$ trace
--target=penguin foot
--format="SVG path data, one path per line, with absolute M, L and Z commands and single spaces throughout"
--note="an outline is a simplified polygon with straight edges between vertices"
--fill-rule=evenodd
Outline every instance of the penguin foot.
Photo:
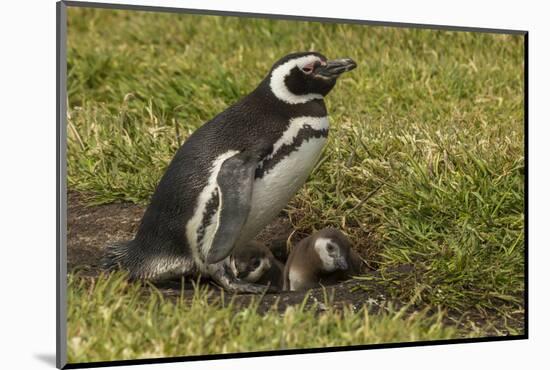
M 235 280 L 226 283 L 225 285 L 220 283 L 225 290 L 230 292 L 237 293 L 264 294 L 262 293 L 273 292 L 275 291 L 270 291 L 270 286 L 261 285 Z
M 225 290 L 230 292 L 237 293 L 244 293 L 261 294 L 269 292 L 275 292 L 271 286 L 262 285 L 251 283 L 246 282 L 236 278 L 228 274 L 223 275 L 213 276 L 212 275 L 212 279 Z
M 224 262 L 216 264 L 210 266 L 210 275 L 211 279 L 225 290 L 234 293 L 244 293 L 261 294 L 269 292 L 270 293 L 277 292 L 277 288 L 270 286 L 251 283 L 246 282 L 234 277 Z

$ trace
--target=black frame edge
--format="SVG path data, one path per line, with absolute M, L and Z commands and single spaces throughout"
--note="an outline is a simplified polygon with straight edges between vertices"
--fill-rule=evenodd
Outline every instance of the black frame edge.
M 529 36 L 529 32 L 525 32 L 523 39 L 523 95 L 524 93 L 523 102 L 523 149 L 525 160 L 523 200 L 524 214 L 523 230 L 524 234 L 524 277 L 525 285 L 523 293 L 523 301 L 524 317 L 523 321 L 525 337 L 529 339 L 529 123 Z
M 198 361 L 217 360 L 239 358 L 264 357 L 290 355 L 305 354 L 324 353 L 378 349 L 399 348 L 456 344 L 463 344 L 517 340 L 522 340 L 527 339 L 526 335 L 516 335 L 518 336 L 495 337 L 472 338 L 426 341 L 410 342 L 403 342 L 376 344 L 349 346 L 300 349 L 250 352 L 219 354 L 214 354 L 172 357 L 126 360 L 121 360 L 81 363 L 69 363 L 62 369 L 96 368 L 100 367 L 166 363 Z
M 67 200 L 66 175 L 66 107 L 67 103 L 66 78 L 66 46 L 67 24 L 66 3 L 57 1 L 56 6 L 56 130 L 56 226 L 57 230 L 56 237 L 56 298 L 57 302 L 56 313 L 56 367 L 60 369 L 67 365 L 67 320 L 66 309 L 67 285 L 66 278 L 67 262 L 66 239 L 67 228 L 66 217 Z

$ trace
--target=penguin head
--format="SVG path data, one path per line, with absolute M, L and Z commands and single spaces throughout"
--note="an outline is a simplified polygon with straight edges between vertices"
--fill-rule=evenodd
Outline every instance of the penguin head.
M 313 243 L 313 247 L 321 262 L 321 270 L 326 273 L 330 273 L 339 270 L 345 271 L 350 267 L 348 261 L 349 257 L 350 243 L 344 235 L 338 231 L 333 229 L 324 229 L 317 234 Z
M 270 250 L 266 247 L 257 243 L 249 243 L 249 244 L 234 251 L 230 258 L 230 266 L 236 278 L 255 284 L 271 267 L 271 259 L 273 256 Z
M 322 54 L 315 52 L 301 52 L 287 55 L 275 63 L 271 70 L 268 78 L 271 91 L 278 99 L 290 104 L 296 104 L 305 103 L 314 99 L 321 99 L 329 93 L 334 86 L 338 77 L 343 73 L 351 70 L 355 68 L 356 64 L 352 59 L 348 58 L 329 60 Z

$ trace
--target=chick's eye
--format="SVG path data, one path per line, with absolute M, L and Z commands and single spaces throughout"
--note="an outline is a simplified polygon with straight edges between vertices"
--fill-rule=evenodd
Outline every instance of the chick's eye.
M 257 268 L 260 264 L 260 260 L 258 258 L 254 258 L 251 262 L 251 266 L 254 268 Z
M 327 247 L 327 250 L 330 252 L 334 251 L 334 249 L 335 249 L 333 245 L 329 244 Z

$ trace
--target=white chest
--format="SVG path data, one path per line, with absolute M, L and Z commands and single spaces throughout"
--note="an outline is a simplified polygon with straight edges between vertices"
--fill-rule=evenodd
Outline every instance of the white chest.
M 243 244 L 249 242 L 268 224 L 273 220 L 305 182 L 318 159 L 326 141 L 326 135 L 328 128 L 328 119 L 324 117 L 299 117 L 292 120 L 288 128 L 273 146 L 272 153 L 266 157 L 259 167 L 265 170 L 262 177 L 254 179 L 249 215 L 236 244 Z M 207 184 L 198 197 L 193 216 L 186 224 L 186 234 L 195 262 L 202 271 L 205 267 L 198 255 L 206 256 L 211 246 L 218 227 L 219 209 L 205 219 L 207 204 L 211 201 L 217 187 L 216 179 L 222 165 L 225 160 L 238 153 L 237 151 L 229 151 L 220 155 L 212 164 Z
M 326 141 L 326 137 L 322 136 L 299 140 L 303 129 L 320 131 L 328 129 L 328 120 L 325 116 L 321 118 L 311 117 L 301 117 L 294 120 L 282 137 L 275 143 L 272 157 L 276 157 L 279 151 L 288 151 L 289 146 L 298 141 L 301 143 L 291 151 L 278 160 L 276 164 L 264 173 L 263 177 L 256 179 L 254 183 L 251 204 L 251 209 L 246 223 L 243 228 L 239 242 L 246 242 L 255 237 L 267 224 L 273 220 L 305 182 L 319 157 Z
M 302 274 L 294 269 L 290 269 L 288 278 L 289 280 L 289 290 L 292 291 L 300 290 L 301 286 L 302 286 L 303 280 Z

